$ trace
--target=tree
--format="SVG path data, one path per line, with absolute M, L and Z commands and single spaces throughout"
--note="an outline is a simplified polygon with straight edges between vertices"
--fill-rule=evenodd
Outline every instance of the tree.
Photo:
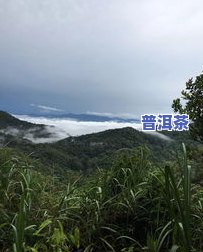
M 173 100 L 172 109 L 173 107 L 174 112 L 178 112 L 181 114 L 188 114 L 191 121 L 190 126 L 190 132 L 194 139 L 203 143 L 203 74 L 198 75 L 194 81 L 193 82 L 193 78 L 190 78 L 186 83 L 186 87 L 185 89 L 181 91 L 182 97 Z M 184 105 L 181 103 L 184 99 L 185 100 Z

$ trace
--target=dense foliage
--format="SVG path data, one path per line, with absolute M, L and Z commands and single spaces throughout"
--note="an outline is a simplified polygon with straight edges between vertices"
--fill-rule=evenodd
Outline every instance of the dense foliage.
M 10 148 L 4 148 L 0 150 L 0 195 L 1 199 L 0 210 L 0 251 L 44 251 L 71 251 L 124 251 L 128 252 L 139 251 L 203 251 L 203 207 L 203 188 L 199 185 L 192 184 L 190 180 L 190 167 L 187 160 L 185 146 L 184 151 L 179 157 L 179 162 L 169 163 L 161 168 L 155 167 L 149 159 L 149 150 L 145 148 L 139 148 L 129 151 L 118 153 L 111 168 L 97 170 L 88 177 L 81 173 L 67 171 L 66 179 L 62 182 L 57 177 L 45 175 L 33 169 L 32 159 L 26 156 L 16 156 Z
M 181 103 L 181 99 L 179 98 L 178 98 L 173 101 L 172 108 L 173 108 L 175 112 L 179 112 L 182 114 L 188 114 L 190 119 L 192 122 L 190 125 L 190 130 L 192 134 L 195 139 L 200 141 L 203 142 L 203 74 L 199 74 L 193 82 L 192 78 L 187 81 L 185 90 L 182 90 L 181 95 L 182 93 L 182 99 L 185 100 L 185 104 L 183 106 Z
M 140 146 L 147 146 L 150 150 L 152 154 L 149 159 L 158 164 L 162 163 L 166 160 L 174 160 L 177 151 L 180 150 L 182 140 L 192 146 L 196 145 L 196 143 L 190 139 L 188 132 L 164 132 L 163 134 L 168 137 L 169 140 L 165 140 L 153 135 L 140 132 L 132 128 L 124 128 L 120 129 L 116 129 L 77 137 L 70 137 L 55 143 L 38 144 L 34 144 L 23 139 L 17 138 L 7 135 L 6 134 L 5 140 L 6 146 L 10 147 L 16 150 L 16 151 L 25 153 L 34 159 L 39 160 L 42 165 L 41 169 L 50 173 L 50 168 L 54 171 L 55 175 L 60 175 L 68 169 L 82 171 L 88 174 L 94 171 L 98 167 L 108 169 L 112 164 L 117 154 Z M 43 169 L 44 166 L 47 169 Z
M 33 133 L 33 129 L 36 136 L 44 138 L 48 136 L 46 131 L 44 130 L 44 125 L 37 125 L 22 121 L 4 112 L 0 112 L 0 134 L 0 146 L 7 146 L 15 149 L 18 155 L 21 153 L 25 153 L 30 156 L 37 162 L 42 164 L 34 165 L 40 168 L 38 170 L 43 171 L 49 175 L 51 171 L 58 176 L 63 177 L 67 169 L 82 171 L 88 174 L 94 171 L 98 167 L 103 168 L 107 168 L 111 167 L 116 155 L 121 152 L 142 146 L 147 146 L 150 150 L 152 154 L 149 158 L 158 165 L 166 160 L 174 160 L 176 155 L 176 151 L 180 150 L 180 143 L 184 142 L 190 145 L 197 145 L 191 139 L 188 132 L 162 132 L 162 134 L 154 135 L 144 133 L 129 127 L 120 129 L 108 130 L 102 132 L 75 137 L 70 137 L 54 143 L 39 144 L 35 144 L 25 139 L 23 129 Z M 22 133 L 20 134 L 10 135 L 7 129 L 10 127 Z M 167 136 L 167 140 L 163 139 L 163 136 Z
M 203 251 L 203 189 L 202 185 L 203 177 L 202 163 L 203 151 L 202 145 L 196 145 L 187 132 L 162 132 L 167 140 L 129 128 L 124 128 L 76 137 L 71 137 L 52 144 L 34 144 L 20 136 L 14 136 L 0 132 L 0 251 L 29 252 L 96 252 L 112 251 L 131 252 L 142 251 L 155 252 L 178 251 L 182 252 L 197 251 Z M 12 117 L 5 113 L 0 113 L 2 129 L 6 127 L 11 123 L 17 128 L 24 128 L 28 129 L 33 126 Z M 187 148 L 181 145 L 182 140 L 186 143 Z

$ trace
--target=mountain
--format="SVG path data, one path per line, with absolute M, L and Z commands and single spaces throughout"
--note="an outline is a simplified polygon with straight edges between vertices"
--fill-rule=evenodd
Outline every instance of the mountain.
M 153 162 L 160 163 L 166 160 L 172 160 L 176 154 L 181 148 L 181 143 L 185 142 L 189 144 L 194 144 L 188 132 L 163 132 L 157 135 L 145 133 L 129 127 L 119 129 L 107 130 L 102 132 L 84 135 L 76 137 L 69 137 L 53 143 L 35 144 L 32 142 L 25 139 L 27 133 L 32 134 L 37 137 L 49 137 L 50 135 L 46 131 L 46 126 L 34 124 L 19 120 L 5 112 L 0 112 L 0 127 L 1 131 L 0 143 L 6 144 L 14 150 L 29 156 L 34 160 L 37 160 L 43 165 L 39 167 L 47 167 L 45 172 L 49 172 L 54 166 L 54 173 L 60 175 L 68 170 L 78 170 L 86 172 L 90 172 L 94 170 L 98 167 L 103 168 L 107 168 L 111 166 L 116 156 L 127 151 L 131 151 L 141 146 L 146 146 L 151 154 L 151 159 Z M 5 137 L 4 141 L 2 141 L 1 137 Z M 12 134 L 9 133 L 13 130 Z
M 1 142 L 16 141 L 23 141 L 27 142 L 33 140 L 37 138 L 48 138 L 52 137 L 52 132 L 51 134 L 47 126 L 42 124 L 36 124 L 28 122 L 18 119 L 15 117 L 6 112 L 2 111 L 0 111 L 0 132 L 1 140 L 0 145 L 4 144 Z
M 54 143 L 39 144 L 27 143 L 25 144 L 12 142 L 11 147 L 29 155 L 32 153 L 31 157 L 36 160 L 40 161 L 49 173 L 52 167 L 52 173 L 54 172 L 57 176 L 62 177 L 61 174 L 65 174 L 68 170 L 81 171 L 88 173 L 93 171 L 98 168 L 110 168 L 117 156 L 133 151 L 141 147 L 147 148 L 148 149 L 151 161 L 157 164 L 160 164 L 167 160 L 174 160 L 177 154 L 182 148 L 181 144 L 183 140 L 189 144 L 194 144 L 187 132 L 180 134 L 174 135 L 166 133 L 167 137 L 170 137 L 170 140 L 165 140 L 153 135 L 148 134 L 141 132 L 127 126 L 126 128 L 109 130 L 97 133 L 85 135 L 77 137 L 70 137 Z
M 32 123 L 20 120 L 6 112 L 2 111 L 0 111 L 0 129 L 6 129 L 8 127 L 14 127 L 20 129 L 29 129 L 33 127 L 36 127 L 36 125 Z M 42 126 L 41 124 L 40 126 Z
M 72 113 L 56 112 L 58 113 L 50 112 L 37 112 L 35 113 L 28 113 L 27 115 L 32 117 L 36 117 L 43 116 L 47 118 L 57 118 L 62 119 L 66 118 L 80 121 L 85 121 L 102 122 L 111 121 L 131 123 L 140 123 L 140 120 L 136 118 L 123 118 L 114 116 L 110 116 L 91 114 L 84 114 L 86 113 L 78 114 Z
M 67 153 L 72 159 L 71 168 L 78 166 L 75 164 L 80 164 L 81 169 L 87 168 L 91 169 L 93 167 L 107 167 L 111 165 L 117 154 L 135 149 L 141 146 L 146 146 L 151 154 L 152 160 L 158 163 L 165 160 L 172 160 L 178 151 L 182 148 L 181 144 L 183 140 L 189 144 L 194 144 L 189 135 L 188 132 L 183 132 L 179 134 L 175 134 L 167 132 L 164 132 L 164 136 L 167 136 L 168 141 L 163 138 L 158 137 L 155 135 L 147 134 L 130 127 L 127 127 L 119 129 L 107 130 L 102 132 L 85 135 L 77 137 L 70 137 L 59 141 L 50 145 L 55 149 L 63 153 Z M 85 164 L 83 167 L 83 163 Z
M 195 251 L 201 251 L 202 232 L 201 228 L 203 217 L 201 203 L 203 189 L 202 184 L 203 179 L 202 168 L 203 152 L 188 152 L 187 159 L 192 168 L 190 177 L 190 168 L 186 164 L 180 142 L 184 141 L 188 145 L 193 143 L 188 132 L 180 132 L 144 133 L 129 127 L 121 129 L 107 130 L 102 132 L 75 137 L 70 137 L 51 144 L 34 144 L 18 134 L 8 135 L 8 128 L 28 133 L 32 129 L 38 128 L 41 135 L 45 126 L 27 123 L 19 120 L 6 113 L 1 113 L 0 122 L 2 130 L 7 130 L 2 136 L 11 138 L 6 147 L 0 148 L 0 193 L 1 197 L 0 210 L 0 251 L 17 251 L 58 251 L 83 252 L 88 250 L 100 252 L 107 251 L 147 251 L 157 251 L 157 243 L 161 251 L 168 251 L 176 245 L 180 247 L 181 251 L 193 251 L 188 247 L 183 245 L 182 238 L 176 238 L 177 229 L 188 217 L 188 225 L 183 231 L 187 234 L 187 227 L 189 227 L 193 235 L 191 248 Z M 160 248 L 159 243 L 160 235 L 157 230 L 164 232 L 164 240 Z M 191 202 L 186 203 L 184 191 L 186 187 L 187 195 L 191 196 Z M 181 150 L 179 159 L 173 158 Z M 198 237 L 195 233 L 197 229 L 201 230 Z M 191 212 L 189 216 L 185 211 L 185 207 Z M 171 243 L 175 236 L 175 242 Z

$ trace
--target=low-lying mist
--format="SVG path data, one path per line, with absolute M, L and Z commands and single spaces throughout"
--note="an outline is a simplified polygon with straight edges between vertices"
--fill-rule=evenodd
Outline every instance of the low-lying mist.
M 63 139 L 69 136 L 79 136 L 79 135 L 95 133 L 110 129 L 113 129 L 127 127 L 131 127 L 141 131 L 141 124 L 135 123 L 119 122 L 113 121 L 103 122 L 81 121 L 74 120 L 67 118 L 55 118 L 37 117 L 33 117 L 25 115 L 17 115 L 16 117 L 22 120 L 24 120 L 32 123 L 41 124 L 47 125 L 45 129 L 47 134 L 50 134 L 45 137 L 44 138 L 42 133 L 41 137 L 37 137 L 33 134 L 33 130 L 30 130 L 24 133 L 24 138 L 29 140 L 34 143 L 38 143 L 53 142 Z M 157 132 L 146 132 L 160 138 L 164 140 L 170 140 L 170 138 L 163 135 Z M 12 129 L 14 134 L 16 129 Z

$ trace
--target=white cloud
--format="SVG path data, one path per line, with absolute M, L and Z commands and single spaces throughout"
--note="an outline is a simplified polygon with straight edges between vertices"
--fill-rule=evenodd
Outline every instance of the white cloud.
M 128 113 L 115 113 L 103 112 L 99 112 L 87 111 L 86 114 L 100 116 L 105 116 L 113 118 L 117 117 L 125 119 L 135 119 L 139 116 L 134 114 Z
M 174 140 L 169 137 L 160 133 L 161 132 L 151 131 L 146 131 L 148 132 L 144 132 L 153 136 L 155 136 L 163 140 L 169 141 L 173 141 Z
M 41 105 L 34 104 L 30 104 L 30 106 L 36 107 L 40 109 L 41 111 L 48 112 L 63 112 L 64 110 L 53 107 Z
M 34 138 L 32 134 L 27 134 L 25 137 L 35 143 L 52 142 L 62 139 L 63 139 L 69 136 L 77 136 L 85 134 L 89 134 L 99 132 L 110 129 L 122 128 L 126 127 L 130 127 L 134 128 L 140 131 L 142 127 L 141 124 L 135 123 L 116 122 L 114 121 L 102 122 L 80 121 L 73 120 L 69 119 L 48 118 L 42 117 L 32 117 L 25 115 L 16 115 L 19 119 L 34 123 L 48 125 L 47 130 L 47 131 L 51 133 L 51 137 L 49 138 Z M 170 138 L 165 136 L 160 133 L 156 132 L 146 132 L 144 133 L 151 134 L 164 140 L 170 140 Z
M 24 139 L 27 139 L 32 142 L 37 144 L 42 143 L 50 143 L 55 142 L 59 140 L 63 139 L 69 136 L 69 134 L 65 131 L 56 127 L 48 126 L 46 126 L 45 131 L 50 134 L 48 137 L 36 137 L 32 131 L 28 131 L 24 133 Z
M 68 134 L 72 136 L 76 136 L 86 134 L 94 133 L 102 131 L 109 129 L 121 128 L 126 127 L 132 127 L 138 129 L 140 128 L 140 124 L 134 123 L 123 123 L 111 121 L 105 122 L 80 121 L 73 120 L 69 119 L 48 118 L 42 117 L 32 117 L 25 115 L 16 115 L 19 119 L 34 123 L 41 124 L 43 124 L 57 127 L 53 129 L 53 133 L 57 133 L 62 132 L 64 133 L 60 133 L 60 138 L 63 138 L 64 134 Z
M 34 143 L 46 143 L 55 142 L 61 139 L 63 139 L 69 136 L 64 130 L 51 126 L 48 125 L 43 128 L 37 126 L 29 129 L 20 129 L 13 127 L 8 127 L 4 129 L 1 129 L 0 132 L 1 133 L 8 135 L 10 135 L 21 138 L 26 139 Z M 43 136 L 44 137 L 39 137 L 39 133 Z M 0 142 L 4 141 L 1 138 L 0 137 Z M 40 133 L 39 131 L 40 129 Z

